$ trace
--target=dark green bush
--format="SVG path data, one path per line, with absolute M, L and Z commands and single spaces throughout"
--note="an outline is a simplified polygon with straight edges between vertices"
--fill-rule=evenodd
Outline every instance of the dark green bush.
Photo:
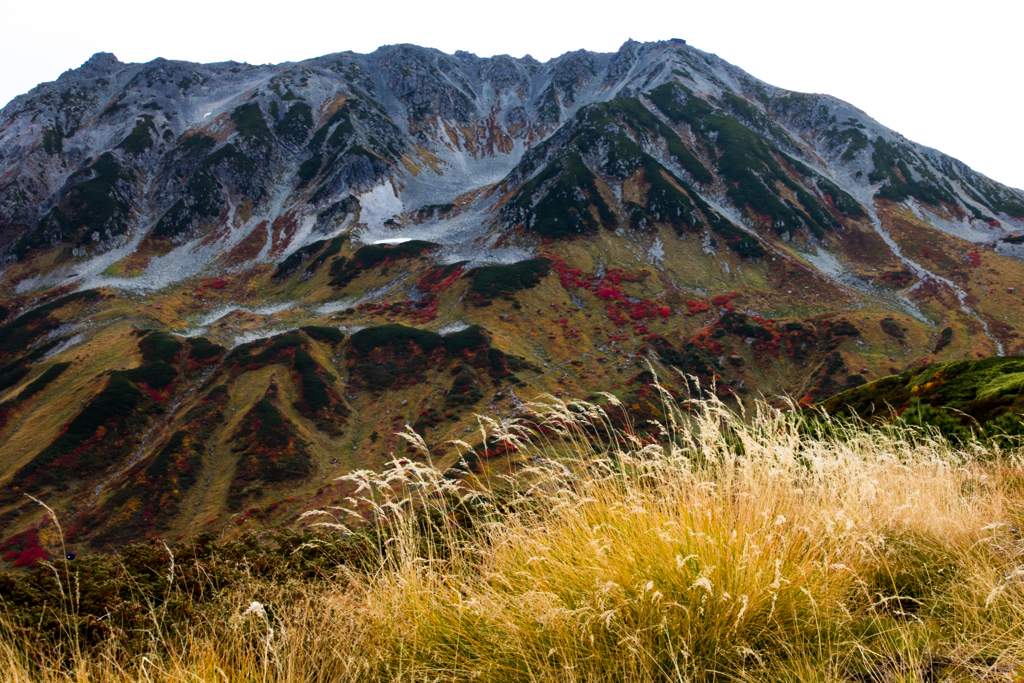
M 94 231 L 102 234 L 119 235 L 127 229 L 127 220 L 130 210 L 129 202 L 117 185 L 118 181 L 130 181 L 131 177 L 124 171 L 112 153 L 108 152 L 102 155 L 91 165 L 72 174 L 71 181 L 86 175 L 90 178 L 73 186 L 61 202 L 47 213 L 34 230 L 23 234 L 19 240 L 17 250 L 19 257 L 34 248 L 48 248 L 56 238 L 63 242 L 87 237 Z
M 397 351 L 414 344 L 427 352 L 437 349 L 442 343 L 442 336 L 431 331 L 408 327 L 398 324 L 392 324 L 364 329 L 352 334 L 349 340 L 349 348 L 361 356 L 366 356 L 376 349 L 391 346 Z
M 203 362 L 211 360 L 218 357 L 226 352 L 225 348 L 217 344 L 212 343 L 207 339 L 203 337 L 193 337 L 188 340 L 189 346 L 189 357 L 196 361 Z
M 56 363 L 48 368 L 36 379 L 25 387 L 18 395 L 16 399 L 19 403 L 25 401 L 43 390 L 53 381 L 63 373 L 72 364 L 67 362 Z
M 295 350 L 294 361 L 294 368 L 298 376 L 303 400 L 310 411 L 315 412 L 331 406 L 331 402 L 328 391 L 328 386 L 318 374 L 319 365 L 308 352 L 300 348 Z
M 153 330 L 145 333 L 138 345 L 145 363 L 161 362 L 173 365 L 178 354 L 183 347 L 182 341 L 173 336 L 157 330 Z
M 339 330 L 335 328 L 320 326 L 304 326 L 299 329 L 312 338 L 324 342 L 332 344 L 339 344 L 344 338 L 344 334 Z
M 592 205 L 596 207 L 601 221 L 610 226 L 615 226 L 615 217 L 598 191 L 594 175 L 586 166 L 577 152 L 566 152 L 549 164 L 536 176 L 521 187 L 510 201 L 510 205 L 520 213 L 519 218 L 529 229 L 545 238 L 559 239 L 594 231 L 601 226 L 588 209 Z M 541 190 L 542 186 L 546 189 L 542 198 L 538 201 L 535 195 Z
M 153 122 L 153 117 L 149 115 L 143 115 L 137 122 L 132 131 L 117 147 L 126 151 L 126 153 L 136 156 L 152 148 L 154 143 L 152 133 L 156 132 L 156 127 Z
M 230 116 L 235 125 L 237 133 L 247 141 L 259 144 L 265 144 L 271 140 L 271 135 L 265 119 L 258 103 L 251 102 L 234 109 Z
M 544 257 L 511 264 L 486 266 L 475 269 L 472 274 L 472 282 L 471 291 L 477 296 L 488 299 L 501 294 L 511 294 L 524 289 L 535 287 L 550 271 L 550 261 Z
M 132 382 L 138 384 L 143 384 L 153 389 L 159 390 L 168 387 L 176 380 L 178 373 L 174 367 L 162 361 L 158 361 L 143 365 L 134 369 L 123 371 L 125 376 Z

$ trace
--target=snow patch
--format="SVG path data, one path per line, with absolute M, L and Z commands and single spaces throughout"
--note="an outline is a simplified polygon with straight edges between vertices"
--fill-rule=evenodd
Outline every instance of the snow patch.
M 836 280 L 843 280 L 847 274 L 847 271 L 836 256 L 816 246 L 814 253 L 804 252 L 801 255 L 817 269 Z
M 652 265 L 661 267 L 660 266 L 665 256 L 664 246 L 660 237 L 656 237 L 654 242 L 648 251 L 647 256 L 648 262 Z
M 43 356 L 41 360 L 48 360 L 73 347 L 84 341 L 86 336 L 85 333 L 79 333 L 52 349 Z
M 366 226 L 366 230 L 370 233 L 382 231 L 387 220 L 403 213 L 404 207 L 400 198 L 396 195 L 392 183 L 388 181 L 374 188 L 368 192 L 357 196 L 361 208 L 360 219 Z
M 233 340 L 231 344 L 232 349 L 238 346 L 295 330 L 298 327 L 292 326 L 290 327 L 247 332 L 236 336 Z
M 1001 241 L 997 241 L 995 247 L 996 253 L 1018 259 L 1024 260 L 1024 244 L 1014 244 Z
M 335 313 L 348 308 L 353 308 L 364 302 L 375 300 L 383 296 L 398 287 L 402 282 L 402 280 L 396 280 L 388 284 L 373 290 L 368 291 L 363 297 L 354 297 L 324 304 L 318 307 L 315 311 L 321 316 Z
M 462 331 L 470 328 L 472 325 L 459 321 L 448 324 L 442 327 L 438 330 L 438 334 L 442 335 L 446 335 Z
M 196 325 L 178 334 L 184 337 L 195 337 L 208 331 L 209 326 L 236 311 L 241 311 L 262 316 L 270 316 L 294 308 L 297 302 L 284 302 L 284 303 L 255 308 L 231 305 L 222 306 L 202 316 L 196 321 Z

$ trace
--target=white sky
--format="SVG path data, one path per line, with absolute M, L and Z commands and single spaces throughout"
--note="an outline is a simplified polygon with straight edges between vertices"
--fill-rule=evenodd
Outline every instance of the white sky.
M 1019 0 L 925 1 L 885 0 L 648 0 L 634 2 L 543 0 L 488 2 L 460 0 L 265 1 L 179 0 L 151 4 L 137 0 L 48 1 L 6 0 L 0 10 L 0 104 L 82 63 L 95 51 L 109 51 L 125 62 L 142 62 L 161 57 L 201 62 L 232 60 L 257 64 L 294 61 L 340 51 L 370 52 L 382 44 L 409 42 L 451 52 L 462 48 L 482 56 L 531 54 L 542 61 L 571 50 L 615 51 L 628 37 L 641 41 L 680 37 L 702 50 L 714 53 L 773 85 L 798 91 L 827 93 L 843 98 L 912 140 L 940 149 L 1000 182 L 1024 189 L 1024 87 L 1021 50 L 1024 4 Z

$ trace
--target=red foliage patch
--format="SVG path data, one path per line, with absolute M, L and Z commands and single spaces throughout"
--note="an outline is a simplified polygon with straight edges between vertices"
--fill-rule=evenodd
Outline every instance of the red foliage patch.
M 648 300 L 637 301 L 628 296 L 619 286 L 624 282 L 638 282 L 649 276 L 651 271 L 642 270 L 637 273 L 631 273 L 619 268 L 610 268 L 603 276 L 591 275 L 584 275 L 581 270 L 570 268 L 564 259 L 551 253 L 543 253 L 541 256 L 551 261 L 552 266 L 559 275 L 562 286 L 567 289 L 584 289 L 606 302 L 606 315 L 611 322 L 618 326 L 634 325 L 634 332 L 638 337 L 649 334 L 645 322 L 659 318 L 666 319 L 671 315 L 671 308 L 659 302 Z
M 8 538 L 0 547 L 0 551 L 6 551 L 3 556 L 6 560 L 11 561 L 14 566 L 32 568 L 38 561 L 48 558 L 48 553 L 38 543 L 38 530 L 34 528 Z
M 462 275 L 464 270 L 462 264 L 457 265 L 433 267 L 417 282 L 417 288 L 421 291 L 436 294 L 446 290 L 452 286 Z
M 410 318 L 416 322 L 425 323 L 437 318 L 438 300 L 432 297 L 426 300 L 420 301 L 405 300 L 397 302 L 373 303 L 362 303 L 355 310 L 372 317 L 384 316 L 388 317 L 403 316 Z

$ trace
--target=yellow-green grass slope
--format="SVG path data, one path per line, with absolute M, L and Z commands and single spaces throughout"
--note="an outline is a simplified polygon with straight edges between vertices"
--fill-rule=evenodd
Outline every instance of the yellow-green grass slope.
M 95 565 L 64 563 L 38 569 L 36 591 L 51 591 L 49 632 L 18 618 L 21 605 L 6 599 L 0 676 L 12 681 L 913 681 L 1019 680 L 1024 674 L 1024 479 L 1018 450 L 973 440 L 954 447 L 933 431 L 826 421 L 827 429 L 758 404 L 744 420 L 712 401 L 674 409 L 660 440 L 643 444 L 622 431 L 610 433 L 604 412 L 588 404 L 534 404 L 534 424 L 509 425 L 482 418 L 489 444 L 506 443 L 509 475 L 464 483 L 426 465 L 400 460 L 387 473 L 357 472 L 347 478 L 357 491 L 347 505 L 307 517 L 323 525 L 303 539 L 253 541 L 233 546 L 234 563 L 190 550 L 130 548 L 117 560 L 103 560 L 111 597 L 82 604 L 82 571 L 96 582 Z M 82 625 L 117 617 L 126 627 L 90 630 Z M 144 554 L 149 578 L 132 582 Z M 168 615 L 188 613 L 190 618 L 169 624 Z M 500 471 L 493 457 L 483 472 Z M 124 603 L 138 608 L 126 621 Z M 292 574 L 272 567 L 303 566 Z

